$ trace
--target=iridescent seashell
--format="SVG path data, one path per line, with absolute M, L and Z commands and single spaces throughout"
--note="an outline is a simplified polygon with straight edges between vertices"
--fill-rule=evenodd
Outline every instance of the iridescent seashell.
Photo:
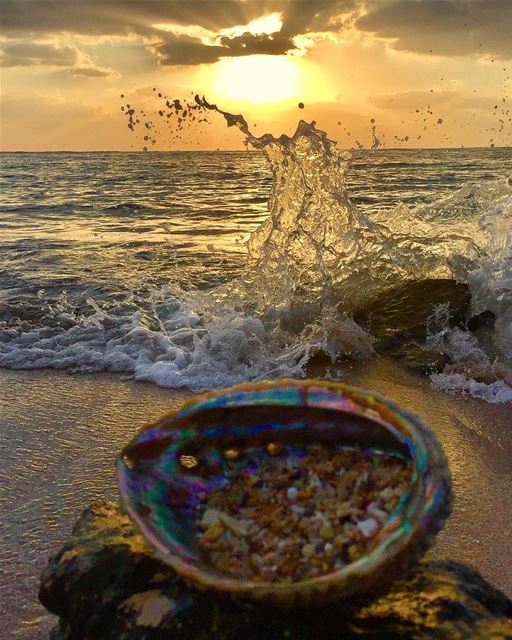
M 278 380 L 237 386 L 196 397 L 176 413 L 170 413 L 144 428 L 118 456 L 119 483 L 122 500 L 128 512 L 161 558 L 186 579 L 198 586 L 286 606 L 320 604 L 369 592 L 386 586 L 423 554 L 443 525 L 450 511 L 451 495 L 450 477 L 443 451 L 434 434 L 416 417 L 400 409 L 397 405 L 374 394 L 342 384 L 319 381 Z M 269 455 L 279 455 L 284 443 L 332 443 L 383 451 L 393 451 L 405 457 L 412 468 L 411 488 L 378 533 L 373 550 L 345 567 L 321 576 L 293 583 L 267 582 L 242 579 L 214 568 L 201 559 L 192 514 L 200 496 L 227 482 L 223 472 L 223 461 L 238 458 L 247 448 L 265 447 Z

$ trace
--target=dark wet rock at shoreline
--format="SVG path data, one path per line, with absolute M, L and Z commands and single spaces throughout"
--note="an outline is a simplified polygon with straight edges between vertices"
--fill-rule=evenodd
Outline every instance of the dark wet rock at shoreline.
M 376 346 L 377 353 L 385 357 L 398 359 L 404 367 L 427 375 L 442 371 L 450 361 L 449 357 L 445 354 L 432 350 L 426 349 L 416 342 L 412 341 L 403 341 L 403 335 L 395 336 L 379 341 Z
M 445 639 L 504 640 L 512 638 L 512 602 L 469 567 L 451 561 L 422 562 L 409 577 L 401 580 L 387 593 L 368 602 L 338 603 L 318 609 L 296 610 L 278 610 L 249 603 L 236 602 L 209 592 L 201 592 L 189 587 L 168 567 L 156 558 L 140 533 L 114 503 L 101 503 L 86 509 L 74 527 L 72 537 L 43 570 L 39 598 L 50 611 L 61 618 L 51 636 L 52 640 L 215 640 L 324 639 L 425 640 L 429 638 Z
M 376 352 L 381 356 L 399 359 L 405 367 L 427 374 L 442 371 L 450 361 L 448 355 L 424 348 L 427 332 L 427 322 L 436 307 L 443 304 L 449 304 L 450 326 L 467 327 L 484 339 L 486 334 L 493 335 L 494 315 L 489 311 L 470 318 L 471 296 L 467 286 L 453 280 L 441 279 L 409 282 L 401 287 L 383 294 L 366 306 L 357 310 L 354 314 L 354 320 L 377 339 L 374 346 Z
M 408 282 L 396 289 L 383 293 L 367 305 L 357 310 L 354 314 L 354 320 L 379 340 L 383 340 L 392 336 L 401 335 L 405 337 L 425 339 L 425 328 L 427 319 L 438 305 L 449 303 L 452 325 L 463 323 L 467 317 L 470 309 L 471 296 L 466 285 L 458 283 L 453 280 L 441 279 Z

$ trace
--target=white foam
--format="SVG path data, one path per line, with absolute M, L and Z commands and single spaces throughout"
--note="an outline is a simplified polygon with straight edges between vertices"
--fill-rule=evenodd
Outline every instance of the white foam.
M 431 375 L 432 385 L 437 389 L 449 392 L 455 392 L 469 395 L 473 397 L 481 399 L 489 403 L 494 404 L 512 402 L 512 389 L 507 383 L 502 380 L 497 380 L 489 384 L 483 382 L 479 382 L 461 373 L 440 373 Z
M 94 311 L 90 315 L 75 319 L 75 324 L 69 329 L 42 327 L 26 331 L 10 331 L 8 340 L 0 339 L 0 366 L 22 369 L 46 368 L 67 369 L 78 372 L 108 371 L 130 373 L 137 379 L 150 381 L 161 386 L 177 388 L 186 387 L 197 391 L 234 384 L 242 381 L 284 376 L 300 377 L 305 375 L 305 367 L 312 355 L 322 352 L 334 359 L 341 354 L 368 358 L 372 353 L 372 339 L 349 318 L 330 316 L 325 322 L 308 325 L 297 335 L 281 329 L 278 316 L 259 317 L 245 313 L 221 296 L 217 300 L 199 291 L 186 293 L 174 287 L 173 294 L 166 288 L 153 295 L 153 304 L 126 315 L 121 315 L 122 303 L 108 311 L 99 307 L 93 300 L 88 301 Z

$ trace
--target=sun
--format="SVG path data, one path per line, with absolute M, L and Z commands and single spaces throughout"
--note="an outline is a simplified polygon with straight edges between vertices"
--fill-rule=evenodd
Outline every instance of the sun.
M 260 105 L 284 102 L 301 97 L 303 79 L 299 60 L 290 56 L 251 55 L 244 57 L 225 59 L 219 62 L 209 79 L 209 83 L 215 95 L 223 99 Z

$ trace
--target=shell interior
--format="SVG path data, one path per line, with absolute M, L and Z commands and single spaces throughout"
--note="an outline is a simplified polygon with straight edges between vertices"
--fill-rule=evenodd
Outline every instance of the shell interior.
M 125 506 L 148 540 L 166 561 L 187 577 L 207 585 L 237 591 L 236 579 L 212 567 L 205 566 L 198 547 L 193 515 L 201 496 L 229 482 L 225 474 L 225 461 L 230 452 L 243 456 L 245 451 L 278 446 L 285 451 L 315 443 L 331 446 L 356 447 L 366 451 L 388 452 L 406 459 L 412 466 L 411 490 L 399 503 L 394 512 L 377 534 L 376 547 L 369 555 L 353 564 L 365 563 L 369 569 L 384 554 L 392 554 L 395 542 L 419 527 L 434 534 L 441 525 L 430 521 L 449 494 L 449 478 L 446 473 L 431 473 L 436 466 L 445 464 L 442 452 L 434 447 L 435 459 L 428 459 L 433 437 L 392 404 L 370 394 L 342 385 L 314 382 L 282 381 L 241 386 L 205 395 L 191 402 L 180 411 L 144 428 L 122 451 L 118 460 L 120 491 Z M 319 583 L 330 576 L 313 579 Z

